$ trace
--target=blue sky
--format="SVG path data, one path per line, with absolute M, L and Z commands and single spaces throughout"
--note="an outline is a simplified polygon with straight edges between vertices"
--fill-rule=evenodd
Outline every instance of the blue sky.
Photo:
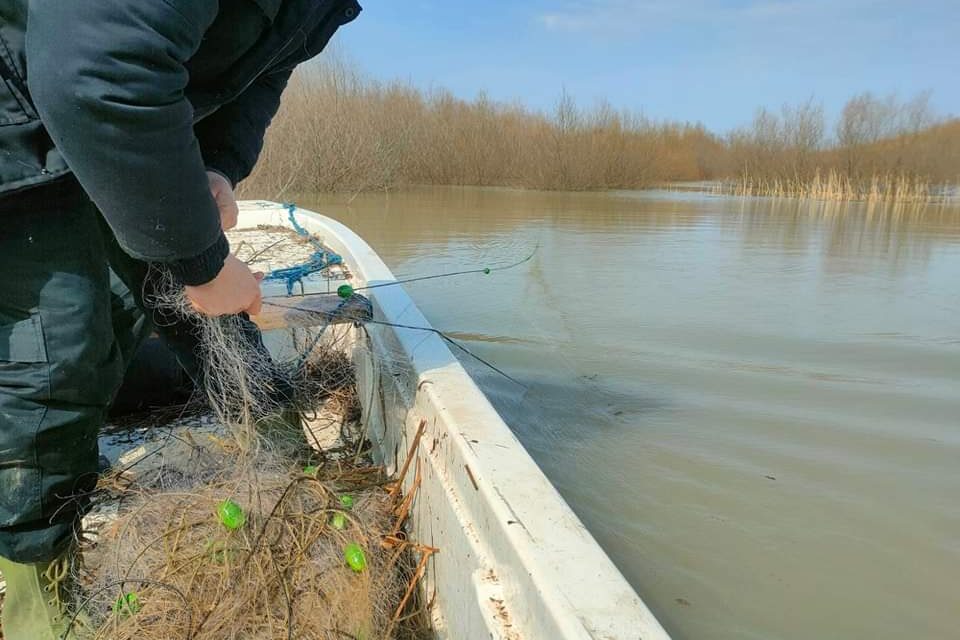
M 497 101 L 519 101 L 538 109 L 550 109 L 564 87 L 584 106 L 604 97 L 615 106 L 641 110 L 651 118 L 699 121 L 721 133 L 749 121 L 756 107 L 802 102 L 812 97 L 823 103 L 829 117 L 836 114 L 850 95 L 868 90 L 883 94 L 895 91 L 904 98 L 924 90 L 932 90 L 932 104 L 940 113 L 960 115 L 960 0 L 804 0 L 730 1 L 682 0 L 554 0 L 463 2 L 459 0 L 360 0 L 366 10 L 337 36 L 339 47 L 377 78 L 407 80 L 423 88 L 444 87 L 467 99 L 484 90 Z

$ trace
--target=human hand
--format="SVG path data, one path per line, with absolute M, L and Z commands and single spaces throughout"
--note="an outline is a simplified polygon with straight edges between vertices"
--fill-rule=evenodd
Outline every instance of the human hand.
M 261 308 L 261 292 L 259 284 L 265 275 L 261 272 L 253 273 L 246 264 L 231 254 L 225 259 L 224 264 L 217 276 L 208 283 L 195 286 L 185 286 L 185 293 L 195 309 L 203 315 L 212 316 L 230 315 L 245 312 L 251 315 L 259 315 Z
M 207 174 L 210 190 L 220 212 L 221 226 L 224 231 L 234 228 L 237 224 L 239 211 L 234 192 L 230 182 L 222 175 L 214 171 L 207 171 Z

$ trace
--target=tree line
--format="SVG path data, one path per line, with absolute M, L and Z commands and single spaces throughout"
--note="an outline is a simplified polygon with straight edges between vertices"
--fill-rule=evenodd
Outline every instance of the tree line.
M 402 82 L 384 83 L 368 78 L 335 55 L 295 75 L 269 131 L 258 168 L 242 187 L 245 193 L 278 198 L 290 193 L 375 191 L 410 184 L 501 186 L 556 190 L 635 189 L 675 182 L 716 181 L 723 189 L 739 193 L 849 199 L 930 199 L 945 185 L 960 184 L 960 119 L 941 118 L 931 109 L 929 92 L 907 100 L 864 93 L 849 98 L 836 122 L 829 126 L 822 105 L 813 100 L 776 109 L 758 108 L 750 124 L 721 136 L 698 124 L 652 120 L 637 111 L 617 109 L 605 101 L 583 109 L 564 91 L 550 114 L 534 111 L 518 103 L 496 103 L 481 92 L 474 100 L 463 100 L 444 90 L 422 91 Z

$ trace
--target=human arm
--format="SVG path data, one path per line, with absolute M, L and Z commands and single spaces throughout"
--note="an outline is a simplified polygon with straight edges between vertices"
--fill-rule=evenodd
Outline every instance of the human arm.
M 195 130 L 206 167 L 226 177 L 233 187 L 250 174 L 263 147 L 264 134 L 279 106 L 281 97 L 292 72 L 292 68 L 269 71 L 259 77 L 234 100 L 224 105 L 198 123 Z
M 211 194 L 200 147 L 193 130 L 193 110 L 183 93 L 189 78 L 183 63 L 193 54 L 217 12 L 217 0 L 31 0 L 29 7 L 27 43 L 28 86 L 43 123 L 78 180 L 100 209 L 124 250 L 138 259 L 165 264 L 184 285 L 200 285 L 215 279 L 230 249 L 221 228 L 218 208 Z

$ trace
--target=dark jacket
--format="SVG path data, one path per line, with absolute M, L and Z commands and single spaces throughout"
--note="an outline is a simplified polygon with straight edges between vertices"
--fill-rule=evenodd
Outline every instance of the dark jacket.
M 229 248 L 220 228 L 218 211 L 209 191 L 205 169 L 215 169 L 235 183 L 249 174 L 262 147 L 263 133 L 278 108 L 281 93 L 295 65 L 320 53 L 338 27 L 352 20 L 361 10 L 356 0 L 0 0 L 0 196 L 55 180 L 72 172 L 105 216 L 124 250 L 141 260 L 166 263 L 186 285 L 209 281 L 219 270 Z

